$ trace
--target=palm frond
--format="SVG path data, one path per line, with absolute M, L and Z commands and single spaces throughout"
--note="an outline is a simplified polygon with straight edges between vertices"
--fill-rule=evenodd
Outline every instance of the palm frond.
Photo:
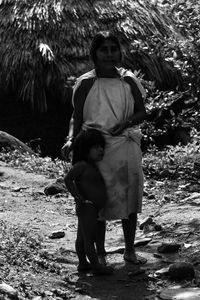
M 61 0 L 0 0 L 0 85 L 4 90 L 12 88 L 18 96 L 19 100 L 28 102 L 33 110 L 46 110 L 48 106 L 48 101 L 46 98 L 46 91 L 56 87 L 60 87 L 65 88 L 65 83 L 70 76 L 78 76 L 82 72 L 84 67 L 88 64 L 90 42 L 95 33 L 100 30 L 111 29 L 116 32 L 124 44 L 131 41 L 139 38 L 145 40 L 146 36 L 169 36 L 174 30 L 171 25 L 171 20 L 162 14 L 159 10 L 157 6 L 151 4 L 151 1 L 115 0 L 83 0 Z

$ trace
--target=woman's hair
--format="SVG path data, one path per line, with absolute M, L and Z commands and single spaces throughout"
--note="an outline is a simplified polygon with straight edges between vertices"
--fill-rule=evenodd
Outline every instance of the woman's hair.
M 74 164 L 78 162 L 79 161 L 87 161 L 89 152 L 92 147 L 98 145 L 102 146 L 104 149 L 105 145 L 105 140 L 101 132 L 95 129 L 90 129 L 86 130 L 81 130 L 79 134 L 76 137 L 73 144 L 73 157 L 72 164 Z
M 120 52 L 120 62 L 122 59 L 122 52 L 121 45 L 118 39 L 114 34 L 109 31 L 99 31 L 94 37 L 91 44 L 90 51 L 90 55 L 92 60 L 95 65 L 97 61 L 96 53 L 97 51 L 106 40 L 108 40 L 114 42 L 118 48 Z

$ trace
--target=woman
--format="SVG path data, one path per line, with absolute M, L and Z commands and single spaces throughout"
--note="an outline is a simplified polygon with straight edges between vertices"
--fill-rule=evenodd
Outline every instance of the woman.
M 94 128 L 102 132 L 106 141 L 106 147 L 103 160 L 99 163 L 99 167 L 106 184 L 108 195 L 108 199 L 105 208 L 100 212 L 100 220 L 109 220 L 121 219 L 125 243 L 124 259 L 134 264 L 138 264 L 139 261 L 135 254 L 134 243 L 137 220 L 137 213 L 141 212 L 143 189 L 143 175 L 141 159 L 141 151 L 140 146 L 141 134 L 138 124 L 144 120 L 145 116 L 145 108 L 143 102 L 143 97 L 145 97 L 145 92 L 139 81 L 135 77 L 132 72 L 126 70 L 118 67 L 122 60 L 122 53 L 121 46 L 117 38 L 109 32 L 100 32 L 93 39 L 90 52 L 95 68 L 91 71 L 79 77 L 73 91 L 73 98 L 74 112 L 69 135 L 67 143 L 63 147 L 62 151 L 65 156 L 70 152 L 72 140 L 79 132 L 82 129 Z M 99 221 L 99 228 L 97 246 L 97 250 L 100 255 L 105 255 L 104 245 L 105 237 L 105 222 Z

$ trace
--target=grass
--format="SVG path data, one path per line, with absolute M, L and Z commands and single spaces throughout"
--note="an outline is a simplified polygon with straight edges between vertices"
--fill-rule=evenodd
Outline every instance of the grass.
M 43 174 L 47 176 L 49 178 L 56 178 L 63 174 L 63 172 L 69 168 L 70 164 L 63 161 L 59 159 L 54 159 L 54 160 L 49 157 L 41 157 L 37 154 L 33 155 L 31 155 L 27 153 L 22 153 L 18 150 L 11 151 L 9 152 L 4 150 L 0 154 L 0 160 L 6 163 L 10 167 L 22 169 L 28 172 L 32 172 L 38 174 Z
M 149 176 L 156 177 L 160 176 L 163 177 L 167 177 L 170 179 L 184 179 L 197 180 L 200 175 L 200 147 L 199 138 L 196 138 L 194 141 L 185 146 L 180 145 L 174 146 L 167 146 L 165 149 L 159 150 L 155 147 L 150 148 L 147 153 L 144 154 L 143 163 L 144 170 L 145 174 Z
M 193 179 L 197 180 L 200 175 L 200 137 L 196 134 L 194 137 L 192 142 L 185 146 L 180 145 L 174 146 L 168 146 L 161 150 L 155 147 L 150 147 L 143 157 L 143 163 L 144 173 L 149 177 L 157 178 L 158 177 L 166 177 L 169 179 Z M 50 178 L 56 178 L 62 175 L 64 171 L 67 171 L 70 167 L 71 164 L 63 161 L 59 159 L 54 159 L 54 160 L 49 157 L 41 157 L 37 154 L 33 155 L 27 153 L 23 154 L 18 150 L 15 150 L 10 152 L 6 151 L 2 151 L 0 154 L 0 160 L 4 162 L 10 167 L 23 169 L 28 172 L 32 172 L 38 174 L 43 174 Z

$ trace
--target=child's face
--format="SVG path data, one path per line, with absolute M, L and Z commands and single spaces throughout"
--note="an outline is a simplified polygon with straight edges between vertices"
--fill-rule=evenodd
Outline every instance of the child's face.
M 97 49 L 96 54 L 96 63 L 98 67 L 110 68 L 111 69 L 117 65 L 120 61 L 120 51 L 118 47 L 113 41 L 109 40 L 105 40 L 103 44 Z
M 104 148 L 100 145 L 95 145 L 91 147 L 89 151 L 89 154 L 88 155 L 90 160 L 93 161 L 101 161 L 103 159 L 104 153 Z

